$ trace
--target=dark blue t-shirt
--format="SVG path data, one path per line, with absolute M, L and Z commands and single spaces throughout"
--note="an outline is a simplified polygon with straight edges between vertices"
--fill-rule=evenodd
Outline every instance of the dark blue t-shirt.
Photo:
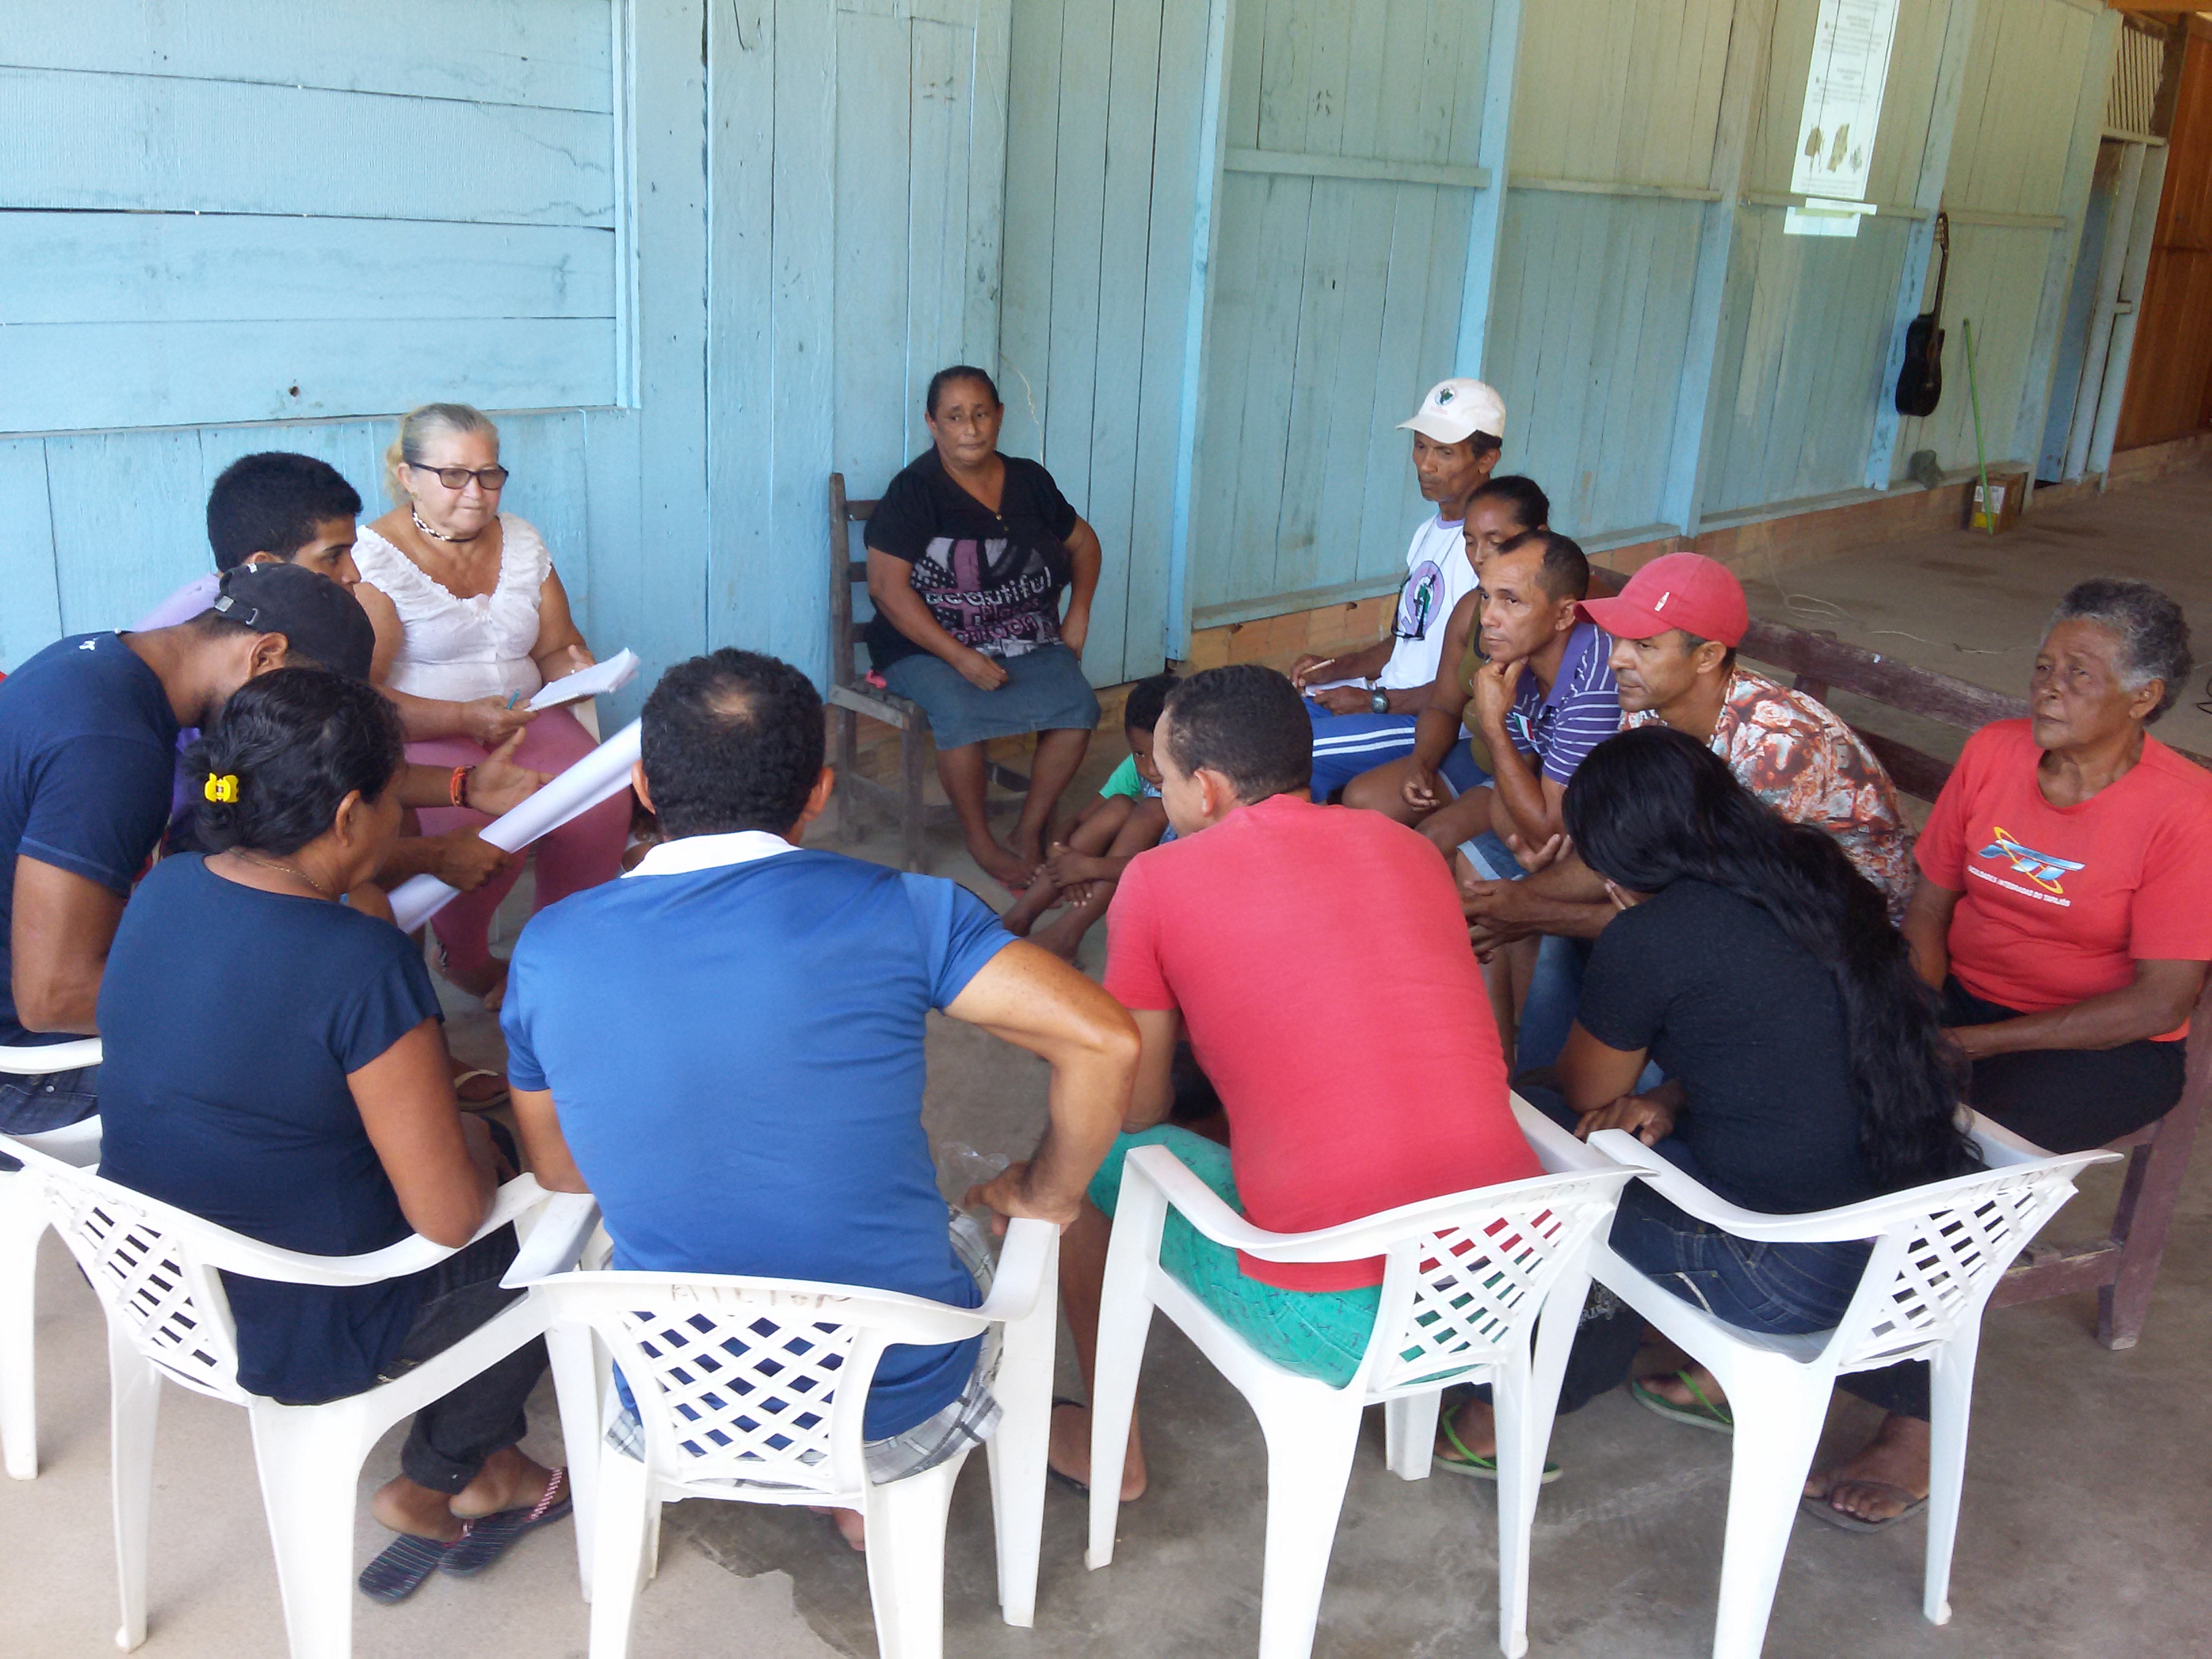
M 636 873 L 562 900 L 531 921 L 515 948 L 501 1018 L 515 1087 L 552 1091 L 567 1144 L 602 1208 L 619 1268 L 754 1275 L 843 1283 L 975 1306 L 977 1286 L 952 1251 L 921 1115 L 926 1014 L 951 1002 L 1009 938 L 988 905 L 948 880 L 902 873 L 826 852 L 788 849 L 746 862 L 672 870 L 769 841 L 743 835 L 685 839 L 658 848 Z M 904 1432 L 957 1399 L 975 1362 L 974 1344 L 888 1349 L 876 1373 L 864 1424 L 870 1440 Z
M 103 1176 L 271 1245 L 325 1256 L 367 1253 L 401 1241 L 411 1233 L 346 1081 L 440 1008 L 421 951 L 390 923 L 339 904 L 252 889 L 210 872 L 200 855 L 165 858 L 132 896 L 108 958 L 98 1006 L 105 1059 L 100 1084 Z M 395 1357 L 422 1298 L 417 1279 L 337 1288 L 279 1284 L 225 1273 L 240 1346 L 240 1382 L 252 1393 L 308 1404 L 361 1391 Z
M 39 653 L 0 684 L 0 1045 L 70 1041 L 70 1034 L 27 1034 L 15 1018 L 9 950 L 15 868 L 20 854 L 81 876 L 125 898 L 159 841 L 168 813 L 179 724 L 158 677 L 116 633 L 66 637 Z

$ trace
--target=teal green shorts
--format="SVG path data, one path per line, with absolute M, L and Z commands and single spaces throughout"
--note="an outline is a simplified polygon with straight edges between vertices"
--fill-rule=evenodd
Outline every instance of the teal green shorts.
M 1243 1273 L 1234 1250 L 1201 1236 L 1179 1212 L 1170 1208 L 1164 1228 L 1159 1259 L 1165 1270 L 1261 1354 L 1285 1369 L 1340 1389 L 1350 1382 L 1365 1353 L 1379 1306 L 1380 1285 L 1337 1291 L 1297 1291 L 1269 1285 Z M 1169 1125 L 1119 1137 L 1089 1187 L 1090 1200 L 1110 1218 L 1115 1212 L 1125 1157 L 1132 1148 L 1146 1146 L 1165 1146 L 1230 1207 L 1243 1213 L 1233 1182 L 1229 1149 L 1186 1129 Z

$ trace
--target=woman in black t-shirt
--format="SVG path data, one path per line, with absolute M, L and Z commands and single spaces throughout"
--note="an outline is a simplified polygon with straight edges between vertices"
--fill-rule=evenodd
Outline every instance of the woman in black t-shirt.
M 1577 1020 L 1556 1066 L 1578 1133 L 1617 1127 L 1634 1133 L 1729 1201 L 1762 1213 L 1792 1214 L 1837 1207 L 1966 1172 L 1972 1158 L 1958 1121 L 1962 1069 L 1879 892 L 1825 831 L 1785 821 L 1747 792 L 1707 746 L 1662 725 L 1628 730 L 1598 745 L 1579 768 L 1562 804 L 1568 836 L 1620 910 L 1593 945 Z M 1799 1334 L 1832 1328 L 1849 1305 L 1871 1250 L 1864 1241 L 1777 1244 L 1744 1241 L 1692 1218 L 1644 1183 L 1625 1188 L 1609 1240 L 1613 1251 L 1668 1290 L 1747 1330 Z M 1559 1409 L 1569 1412 L 1627 1376 L 1644 1322 L 1618 1312 L 1580 1327 Z M 1733 1426 L 1724 1397 L 1709 1372 L 1694 1367 L 1635 1382 L 1635 1397 L 1659 1413 L 1710 1427 Z M 1478 1410 L 1455 1423 L 1462 1443 L 1488 1430 Z M 1638 1080 L 1654 1060 L 1666 1081 L 1642 1093 Z
M 1037 462 L 1001 456 L 995 448 L 1004 411 L 994 383 L 984 371 L 964 364 L 938 372 L 928 386 L 926 413 L 935 444 L 896 477 L 867 522 L 868 587 L 877 613 L 866 634 L 872 664 L 890 690 L 921 705 L 930 721 L 943 787 L 960 819 L 968 851 L 986 871 L 1018 893 L 1027 887 L 1044 853 L 1043 838 L 1054 805 L 1081 762 L 1101 711 L 1079 663 L 1102 560 L 1099 540 Z M 986 806 L 988 739 L 1037 732 L 1030 790 L 1010 845 L 1000 843 L 989 830 Z M 1062 591 L 1073 588 L 1065 619 L 1059 614 Z
M 102 1175 L 263 1243 L 320 1256 L 364 1255 L 419 1233 L 458 1251 L 419 1274 L 335 1289 L 223 1275 L 238 1345 L 238 1381 L 247 1391 L 291 1404 L 318 1404 L 362 1392 L 438 1354 L 521 1295 L 497 1284 L 516 1252 L 512 1228 L 470 1242 L 492 1205 L 499 1164 L 484 1122 L 457 1111 L 436 996 L 419 948 L 399 932 L 372 878 L 398 834 L 404 738 L 392 705 L 368 684 L 313 669 L 286 669 L 254 679 L 228 699 L 188 763 L 203 787 L 198 840 L 215 852 L 165 858 L 140 885 L 124 916 L 103 974 L 98 1017 L 104 1041 Z M 363 1591 L 395 1601 L 441 1566 L 460 1572 L 483 1565 L 523 1530 L 567 1512 L 567 1480 L 521 1454 L 525 1401 L 547 1364 L 543 1343 L 533 1340 L 418 1412 L 400 1457 L 403 1472 L 372 1499 L 377 1519 L 404 1534 L 363 1573 Z

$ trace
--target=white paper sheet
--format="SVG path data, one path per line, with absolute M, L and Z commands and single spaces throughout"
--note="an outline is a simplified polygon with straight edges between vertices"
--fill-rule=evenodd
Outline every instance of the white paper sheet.
M 641 722 L 633 721 L 511 811 L 483 828 L 482 839 L 508 852 L 517 852 L 626 787 L 640 755 Z M 424 873 L 410 878 L 391 894 L 396 921 L 404 932 L 415 929 L 456 896 L 456 889 Z
M 1794 194 L 1846 199 L 1865 198 L 1898 15 L 1898 0 L 1820 0 L 1790 191 Z
M 626 648 L 594 665 L 544 685 L 526 706 L 532 712 L 540 712 L 562 705 L 609 694 L 628 684 L 638 672 L 639 659 L 634 651 Z

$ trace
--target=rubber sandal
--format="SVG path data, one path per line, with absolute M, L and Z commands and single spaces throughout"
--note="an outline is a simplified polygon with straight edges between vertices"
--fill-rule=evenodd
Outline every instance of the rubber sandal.
M 376 1556 L 360 1575 L 356 1583 L 362 1594 L 377 1601 L 388 1604 L 405 1600 L 438 1570 L 445 1558 L 457 1546 L 403 1533 Z
M 1657 1414 L 1681 1424 L 1711 1431 L 1732 1435 L 1734 1427 L 1733 1415 L 1726 1403 L 1710 1401 L 1686 1369 L 1674 1374 L 1694 1396 L 1697 1404 L 1686 1406 L 1669 1400 L 1646 1387 L 1641 1380 L 1632 1381 L 1629 1388 L 1633 1398 L 1640 1404 Z
M 447 1548 L 438 1567 L 448 1575 L 467 1578 L 491 1565 L 510 1546 L 527 1532 L 568 1516 L 573 1507 L 567 1468 L 554 1469 L 544 1492 L 533 1506 L 498 1512 L 467 1522 L 462 1537 Z
M 1087 1500 L 1091 1492 L 1087 1484 L 1052 1467 L 1048 1462 L 1046 1471 L 1048 1482 L 1066 1490 L 1079 1498 Z M 1083 1409 L 1083 1402 L 1065 1397 L 1054 1397 L 1050 1409 L 1057 1409 L 1063 1407 Z
M 1801 1498 L 1801 1507 L 1832 1526 L 1850 1532 L 1870 1533 L 1883 1531 L 1923 1511 L 1928 1507 L 1928 1498 L 1912 1498 L 1908 1490 L 1887 1482 L 1854 1479 L 1844 1484 L 1867 1486 L 1906 1497 L 1909 1503 L 1896 1515 L 1881 1521 L 1869 1521 L 1834 1508 L 1828 1497 L 1816 1498 L 1808 1495 Z
M 1496 1455 L 1473 1454 L 1458 1437 L 1448 1414 L 1439 1418 L 1439 1427 L 1458 1456 L 1432 1454 L 1432 1467 L 1468 1477 L 1492 1480 L 1499 1478 Z M 1551 1483 L 1559 1477 L 1562 1466 L 1547 1460 L 1540 1477 L 1540 1485 Z
M 452 1081 L 457 1105 L 463 1113 L 479 1114 L 491 1111 L 508 1103 L 511 1098 L 511 1091 L 502 1073 L 482 1068 L 470 1068 L 455 1074 Z M 461 1093 L 463 1087 L 476 1079 L 492 1078 L 501 1085 L 495 1095 L 479 1100 L 468 1098 Z

